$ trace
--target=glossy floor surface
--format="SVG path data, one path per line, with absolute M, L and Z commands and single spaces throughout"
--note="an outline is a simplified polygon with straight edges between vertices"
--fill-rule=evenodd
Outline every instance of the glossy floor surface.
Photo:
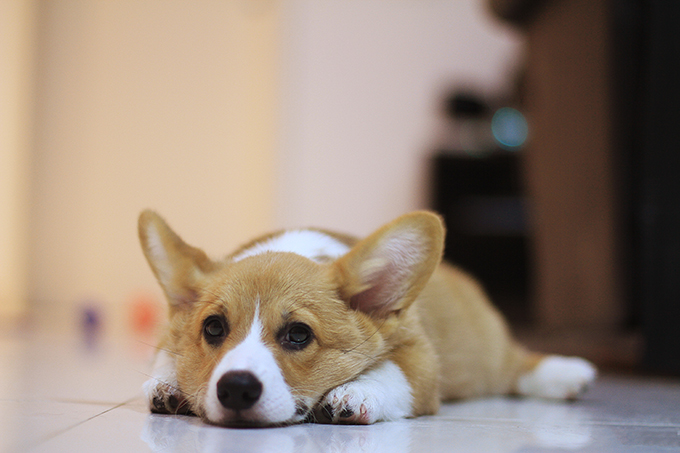
M 0 452 L 203 452 L 391 452 L 549 452 L 566 451 L 611 452 L 659 452 L 680 451 L 680 380 L 603 376 L 581 401 L 569 403 L 503 398 L 490 398 L 445 405 L 437 416 L 363 426 L 302 425 L 268 429 L 231 429 L 206 426 L 194 417 L 150 415 L 140 397 L 140 386 L 147 376 L 149 348 L 146 340 L 99 341 L 60 334 L 49 335 L 31 330 L 21 332 L 13 328 L 0 333 Z

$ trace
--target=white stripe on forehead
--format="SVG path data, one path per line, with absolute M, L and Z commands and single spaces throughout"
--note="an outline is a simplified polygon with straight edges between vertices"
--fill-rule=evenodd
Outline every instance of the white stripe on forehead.
M 253 366 L 253 362 L 257 362 L 257 354 L 253 351 L 266 350 L 265 355 L 269 352 L 263 342 L 262 333 L 262 324 L 260 320 L 259 307 L 259 301 L 258 299 L 253 320 L 248 335 L 243 341 L 225 356 L 227 359 L 223 365 L 232 369 L 249 369 Z M 245 353 L 240 353 L 241 350 L 249 351 Z
M 349 251 L 349 247 L 336 239 L 328 235 L 318 231 L 310 230 L 292 230 L 287 231 L 280 235 L 254 245 L 250 248 L 243 251 L 233 258 L 234 262 L 242 260 L 248 257 L 268 252 L 292 252 L 310 259 L 317 262 L 322 262 L 328 259 L 336 259 L 343 255 Z

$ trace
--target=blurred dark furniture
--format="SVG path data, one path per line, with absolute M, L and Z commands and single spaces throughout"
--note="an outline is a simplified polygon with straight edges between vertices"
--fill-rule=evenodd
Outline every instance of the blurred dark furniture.
M 612 3 L 615 44 L 615 115 L 616 133 L 614 144 L 620 157 L 622 208 L 622 220 L 625 227 L 625 256 L 629 265 L 626 278 L 632 324 L 642 327 L 644 342 L 643 364 L 650 371 L 680 373 L 680 211 L 680 85 L 680 2 L 657 0 L 619 0 Z
M 433 198 L 431 206 L 443 216 L 447 228 L 445 258 L 468 271 L 480 280 L 496 305 L 516 325 L 524 325 L 529 322 L 531 313 L 529 290 L 530 267 L 529 238 L 526 219 L 526 201 L 522 184 L 519 154 L 501 151 L 482 157 L 469 156 L 461 152 L 453 153 L 443 150 L 434 156 L 432 163 Z
M 680 373 L 680 165 L 680 64 L 680 2 L 651 0 L 489 0 L 491 8 L 501 17 L 521 28 L 526 34 L 528 51 L 522 105 L 531 122 L 531 140 L 522 161 L 526 193 L 531 203 L 530 267 L 533 327 L 524 337 L 530 345 L 569 354 L 582 354 L 604 365 L 644 367 L 650 371 Z

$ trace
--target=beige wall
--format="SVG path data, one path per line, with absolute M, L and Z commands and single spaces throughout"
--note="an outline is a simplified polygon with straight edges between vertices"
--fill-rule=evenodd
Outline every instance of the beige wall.
M 2 0 L 0 4 L 0 318 L 21 316 L 27 308 L 27 283 L 28 273 L 27 250 L 29 238 L 27 232 L 28 214 L 30 154 L 31 112 L 33 102 L 34 48 L 37 28 L 35 2 L 26 0 Z
M 102 304 L 114 325 L 124 313 L 123 307 L 140 291 L 159 293 L 140 251 L 136 234 L 137 214 L 147 206 L 159 210 L 186 240 L 216 252 L 226 251 L 250 235 L 271 228 L 273 220 L 273 200 L 277 43 L 278 12 L 276 2 L 165 2 L 66 0 L 41 2 L 40 78 L 38 88 L 37 139 L 35 152 L 30 297 L 41 311 L 56 311 L 68 320 L 76 319 L 78 307 L 89 300 Z
M 145 207 L 157 208 L 186 240 L 217 256 L 249 237 L 273 227 L 312 224 L 363 234 L 395 215 L 424 205 L 426 182 L 425 165 L 435 131 L 437 102 L 444 87 L 470 83 L 489 93 L 502 90 L 520 55 L 522 40 L 487 17 L 483 0 L 420 1 L 270 0 L 234 0 L 230 1 L 48 0 L 39 2 L 38 72 L 30 222 L 30 300 L 40 313 L 51 313 L 68 326 L 77 318 L 77 308 L 89 299 L 101 302 L 114 325 L 123 326 L 127 306 L 137 293 L 160 295 L 139 249 L 136 237 L 136 216 Z
M 469 86 L 491 96 L 508 88 L 519 63 L 523 43 L 519 36 L 493 19 L 486 9 L 487 0 L 409 1 L 362 0 L 298 0 L 287 3 L 284 40 L 282 142 L 276 217 L 282 225 L 314 224 L 364 235 L 379 225 L 405 212 L 425 206 L 427 190 L 427 158 L 432 150 L 441 98 L 450 87 Z

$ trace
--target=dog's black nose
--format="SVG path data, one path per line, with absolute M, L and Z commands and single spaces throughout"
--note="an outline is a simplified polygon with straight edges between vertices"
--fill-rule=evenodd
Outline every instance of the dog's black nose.
M 253 374 L 247 371 L 232 371 L 223 375 L 217 383 L 217 396 L 221 404 L 226 408 L 234 410 L 243 410 L 248 409 L 254 405 L 262 394 L 262 384 Z

